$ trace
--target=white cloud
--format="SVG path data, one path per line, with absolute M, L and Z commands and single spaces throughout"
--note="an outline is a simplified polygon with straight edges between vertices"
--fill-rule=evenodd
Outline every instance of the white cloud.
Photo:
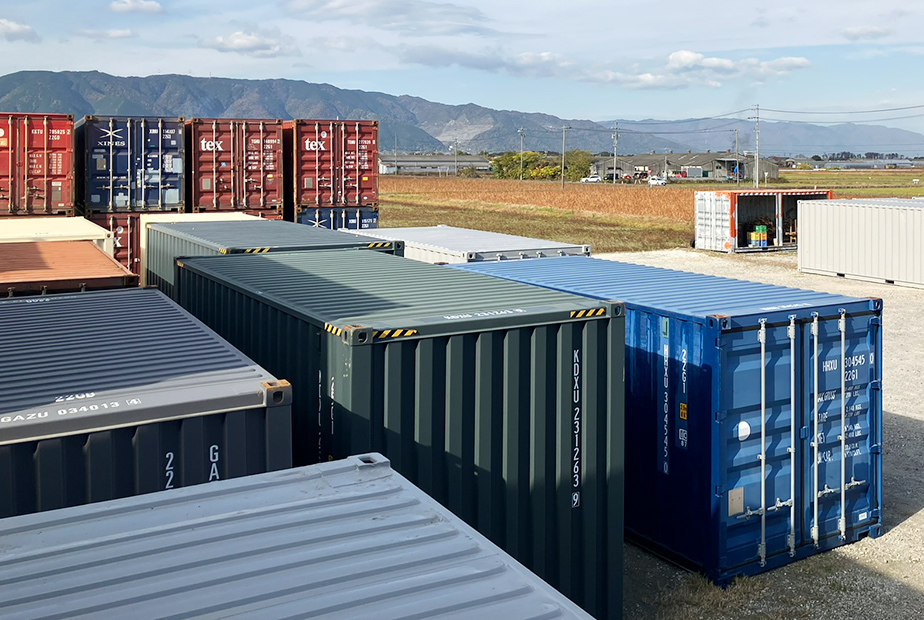
M 583 77 L 584 81 L 618 83 L 628 88 L 639 89 L 677 89 L 696 86 L 720 87 L 731 81 L 742 80 L 761 82 L 769 78 L 788 75 L 793 71 L 810 67 L 810 62 L 804 57 L 782 57 L 767 62 L 752 58 L 738 60 L 716 57 L 706 57 L 705 55 L 687 50 L 681 50 L 670 54 L 664 67 L 659 71 L 644 71 L 622 72 L 606 71 L 590 73 Z
M 454 66 L 463 68 L 523 77 L 548 78 L 546 77 L 573 78 L 581 72 L 577 64 L 562 56 L 551 52 L 524 53 L 511 57 L 506 56 L 499 50 L 486 50 L 479 52 L 460 51 L 432 46 L 406 46 L 398 49 L 399 56 L 402 61 L 432 67 L 442 68 Z
M 286 36 L 275 30 L 271 31 L 252 30 L 254 31 L 238 31 L 226 36 L 221 36 L 199 42 L 201 46 L 217 50 L 221 52 L 228 52 L 237 53 L 257 58 L 269 58 L 285 56 L 299 56 L 301 52 L 291 38 Z
M 0 19 L 0 39 L 11 41 L 21 40 L 31 42 L 38 42 L 40 38 L 33 28 L 27 25 L 21 24 L 5 19 Z
M 889 35 L 891 31 L 884 28 L 873 26 L 861 26 L 859 27 L 846 28 L 841 31 L 842 36 L 851 41 L 871 40 L 880 39 Z
M 129 29 L 112 29 L 108 30 L 79 30 L 75 32 L 76 35 L 87 38 L 99 40 L 108 40 L 132 38 L 136 35 Z
M 294 17 L 318 22 L 339 20 L 419 36 L 440 36 L 469 34 L 478 35 L 495 35 L 499 32 L 488 25 L 488 17 L 478 8 L 428 0 L 288 0 L 284 5 Z
M 130 12 L 153 13 L 163 13 L 165 9 L 155 0 L 114 0 L 109 6 L 112 11 L 117 12 Z

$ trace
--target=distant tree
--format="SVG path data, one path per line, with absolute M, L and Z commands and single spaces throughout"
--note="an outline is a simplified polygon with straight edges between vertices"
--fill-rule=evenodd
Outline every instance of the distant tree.
M 579 181 L 581 178 L 589 175 L 591 166 L 595 158 L 591 152 L 583 150 L 573 150 L 565 152 L 565 179 L 569 181 Z
M 811 157 L 812 160 L 818 162 L 823 161 L 823 158 L 820 156 L 816 154 Z

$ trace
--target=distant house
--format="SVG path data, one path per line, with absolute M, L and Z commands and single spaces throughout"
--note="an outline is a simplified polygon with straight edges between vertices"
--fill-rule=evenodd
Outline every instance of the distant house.
M 615 169 L 620 177 L 627 173 L 646 172 L 651 175 L 665 175 L 669 177 L 683 177 L 724 180 L 735 177 L 735 171 L 739 169 L 741 178 L 752 178 L 755 158 L 740 153 L 736 156 L 733 152 L 679 153 L 616 156 Z M 614 157 L 598 157 L 592 166 L 591 172 L 604 177 L 614 173 Z M 761 158 L 759 171 L 761 178 L 775 179 L 779 178 L 779 165 L 770 160 Z
M 392 155 L 385 152 L 379 152 L 379 173 L 383 175 L 398 174 L 443 175 L 451 175 L 463 170 L 473 168 L 478 172 L 487 173 L 491 170 L 490 162 L 485 157 L 469 155 L 423 154 L 404 154 Z

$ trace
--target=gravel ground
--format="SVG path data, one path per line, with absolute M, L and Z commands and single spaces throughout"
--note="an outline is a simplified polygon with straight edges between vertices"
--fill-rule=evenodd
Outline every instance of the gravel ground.
M 924 290 L 798 273 L 796 253 L 737 254 L 732 255 L 683 249 L 665 251 L 596 255 L 603 258 L 863 297 L 880 297 L 884 300 L 883 339 L 884 472 L 883 477 L 884 536 L 866 539 L 754 577 L 741 579 L 727 589 L 716 588 L 699 576 L 687 573 L 632 545 L 626 545 L 625 618 L 630 619 L 803 619 L 859 618 L 924 619 L 924 465 L 924 374 L 921 370 L 924 353 L 924 339 L 916 321 L 924 317 Z

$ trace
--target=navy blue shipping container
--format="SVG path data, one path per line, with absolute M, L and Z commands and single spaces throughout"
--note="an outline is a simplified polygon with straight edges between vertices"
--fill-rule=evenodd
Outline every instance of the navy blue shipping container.
M 357 230 L 378 228 L 379 213 L 377 207 L 340 207 L 318 208 L 313 207 L 302 210 L 296 217 L 298 223 L 312 226 L 337 230 L 342 229 Z
M 738 574 L 754 574 L 836 546 L 881 533 L 882 429 L 881 362 L 881 300 L 854 298 L 784 287 L 582 257 L 564 257 L 532 261 L 482 262 L 452 267 L 600 299 L 617 299 L 626 302 L 626 527 L 636 540 L 681 564 L 701 570 L 717 583 L 725 583 Z
M 78 185 L 77 200 L 85 212 L 159 211 L 183 211 L 185 206 L 184 175 L 184 118 L 110 116 L 86 116 L 75 124 L 77 177 Z

